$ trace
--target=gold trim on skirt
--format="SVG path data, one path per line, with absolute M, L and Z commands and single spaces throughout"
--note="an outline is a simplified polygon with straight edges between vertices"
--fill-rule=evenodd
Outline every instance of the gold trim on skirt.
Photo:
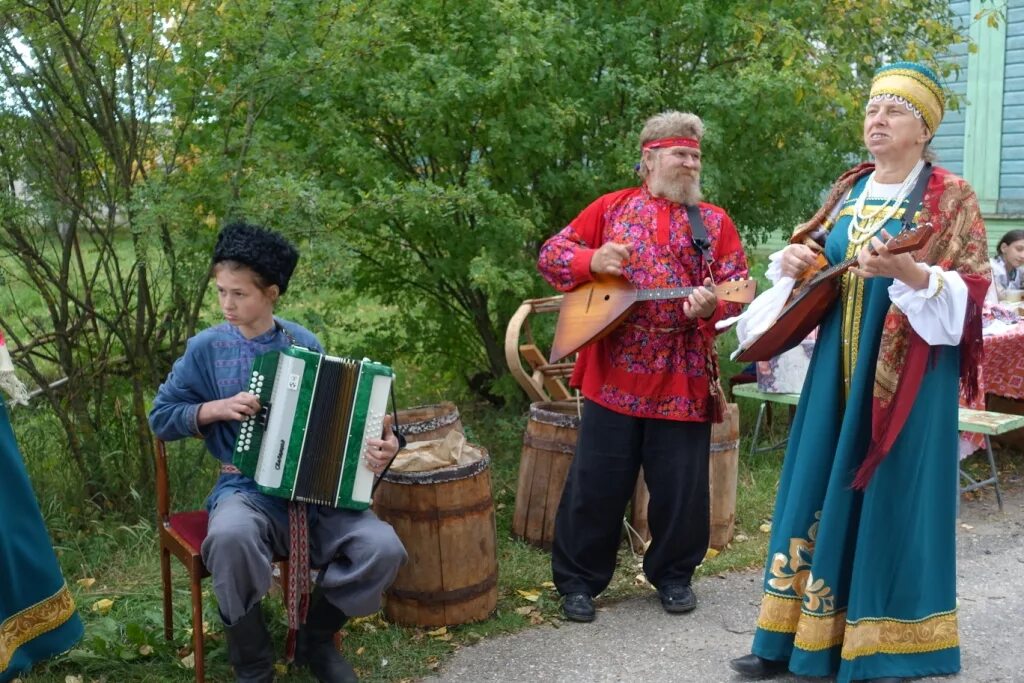
M 955 610 L 936 614 L 914 621 L 885 618 L 867 618 L 847 623 L 845 610 L 823 615 L 812 614 L 802 610 L 803 599 L 764 593 L 756 626 L 765 631 L 794 634 L 794 646 L 806 651 L 819 651 L 842 645 L 841 658 L 848 660 L 879 654 L 911 654 L 932 652 L 959 646 L 957 615 Z
M 6 670 L 15 652 L 23 645 L 44 633 L 54 630 L 63 624 L 75 614 L 74 601 L 65 583 L 57 593 L 13 615 L 0 624 L 0 673 Z

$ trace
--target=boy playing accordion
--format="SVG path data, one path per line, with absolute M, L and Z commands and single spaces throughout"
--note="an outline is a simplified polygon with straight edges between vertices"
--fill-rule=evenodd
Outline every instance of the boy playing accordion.
M 149 418 L 153 432 L 164 441 L 196 436 L 203 438 L 210 453 L 221 462 L 221 474 L 206 503 L 210 514 L 207 538 L 201 548 L 203 560 L 211 575 L 227 637 L 229 658 L 238 681 L 258 683 L 273 681 L 274 649 L 259 606 L 272 583 L 272 557 L 290 554 L 289 501 L 258 492 L 255 482 L 232 466 L 233 449 L 241 421 L 259 411 L 259 399 L 247 391 L 250 369 L 256 356 L 296 344 L 323 353 L 317 338 L 302 326 L 273 316 L 275 303 L 284 292 L 299 257 L 296 248 L 279 234 L 244 222 L 224 226 L 218 237 L 212 260 L 220 306 L 226 321 L 192 337 L 164 383 L 159 388 Z M 309 599 L 306 619 L 297 632 L 295 659 L 299 665 L 308 666 L 318 681 L 334 683 L 358 680 L 353 669 L 333 645 L 333 636 L 350 616 L 370 615 L 380 609 L 382 592 L 390 585 L 408 555 L 391 526 L 381 521 L 371 512 L 307 505 L 309 565 L 318 570 L 317 585 Z M 368 440 L 367 464 L 378 475 L 399 449 L 399 441 L 385 417 L 384 438 Z

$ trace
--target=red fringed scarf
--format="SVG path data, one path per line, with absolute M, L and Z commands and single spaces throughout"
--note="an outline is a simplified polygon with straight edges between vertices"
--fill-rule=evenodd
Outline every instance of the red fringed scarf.
M 927 366 L 931 348 L 921 337 L 911 330 L 906 358 L 895 392 L 887 409 L 877 396 L 872 400 L 872 440 L 867 453 L 852 483 L 854 489 L 865 490 L 873 474 L 892 447 L 911 411 Z M 960 345 L 961 382 L 968 400 L 972 400 L 979 390 L 978 381 L 978 370 L 983 358 L 983 343 L 981 331 L 981 316 L 982 304 L 991 281 L 976 275 L 962 275 L 963 279 L 968 288 L 968 300 L 963 333 Z

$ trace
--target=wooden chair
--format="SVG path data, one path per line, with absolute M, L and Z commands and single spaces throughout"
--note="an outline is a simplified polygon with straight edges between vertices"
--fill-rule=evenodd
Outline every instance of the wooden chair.
M 192 607 L 193 650 L 196 682 L 205 683 L 204 656 L 204 642 L 201 580 L 210 575 L 200 556 L 200 549 L 207 532 L 208 514 L 205 509 L 171 513 L 170 489 L 167 468 L 165 442 L 155 438 L 156 484 L 159 541 L 161 556 L 161 572 L 163 595 L 164 627 L 165 638 L 170 641 L 173 636 L 172 588 L 170 570 L 170 557 L 172 553 L 184 565 L 189 575 Z M 288 566 L 286 558 L 274 558 L 280 567 L 282 587 L 288 585 Z
M 511 318 L 506 329 L 505 348 L 506 359 L 511 373 L 532 401 L 550 401 L 569 400 L 574 398 L 573 392 L 566 386 L 565 379 L 572 374 L 575 364 L 573 360 L 550 364 L 534 337 L 528 317 L 535 313 L 558 313 L 563 296 L 558 295 L 538 299 L 526 300 Z M 520 343 L 524 334 L 526 343 Z M 524 359 L 529 369 L 524 368 Z

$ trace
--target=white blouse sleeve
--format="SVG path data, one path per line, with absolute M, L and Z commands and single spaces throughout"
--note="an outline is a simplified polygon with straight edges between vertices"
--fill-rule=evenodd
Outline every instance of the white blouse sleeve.
M 944 271 L 938 266 L 927 266 L 921 263 L 919 267 L 929 271 L 929 282 L 926 288 L 916 291 L 898 279 L 887 289 L 891 300 L 907 317 L 912 328 L 928 345 L 959 345 L 962 335 L 968 297 L 967 285 L 956 271 Z

